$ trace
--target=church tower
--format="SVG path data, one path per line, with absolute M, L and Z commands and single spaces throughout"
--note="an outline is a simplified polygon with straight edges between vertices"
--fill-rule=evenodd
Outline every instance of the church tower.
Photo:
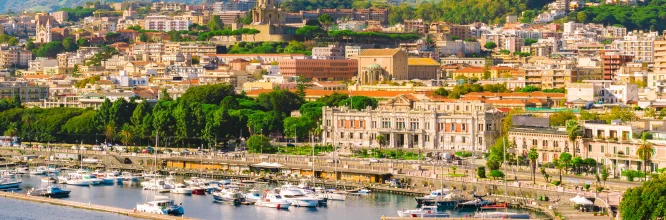
M 277 7 L 277 0 L 258 0 L 256 7 L 252 11 L 253 25 L 270 24 L 278 25 L 279 24 L 284 24 L 286 20 L 284 13 Z
M 51 19 L 47 17 L 39 17 L 36 22 L 36 37 L 35 42 L 40 43 L 48 43 L 52 41 L 52 35 L 51 30 L 52 28 L 51 23 Z M 43 20 L 47 20 L 46 21 L 45 24 Z

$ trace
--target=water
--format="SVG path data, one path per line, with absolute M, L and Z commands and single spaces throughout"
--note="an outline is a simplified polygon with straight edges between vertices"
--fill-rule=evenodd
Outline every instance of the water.
M 243 220 L 254 219 L 277 220 L 295 220 L 328 219 L 342 220 L 349 219 L 378 219 L 382 216 L 397 216 L 396 210 L 414 209 L 416 205 L 414 197 L 381 193 L 374 193 L 362 196 L 348 196 L 346 201 L 328 201 L 328 206 L 316 208 L 291 207 L 287 210 L 279 210 L 270 208 L 242 205 L 236 206 L 228 204 L 222 204 L 214 203 L 212 196 L 190 195 L 163 193 L 157 194 L 171 197 L 178 203 L 182 203 L 185 209 L 185 216 L 203 219 L 234 219 Z M 108 185 L 87 187 L 63 185 L 66 189 L 71 190 L 70 197 L 64 199 L 73 201 L 125 208 L 130 210 L 136 207 L 136 204 L 151 200 L 154 195 L 153 191 L 144 190 L 136 186 Z M 24 175 L 22 188 L 36 187 L 42 185 L 40 176 L 32 176 Z M 474 213 L 453 211 L 452 216 L 463 216 Z M 22 206 L 12 204 L 19 213 Z M 27 214 L 33 209 L 24 209 Z M 0 219 L 14 219 L 12 218 L 4 218 L 1 213 Z M 15 201 L 19 203 L 26 203 L 21 201 Z M 0 201 L 0 207 L 4 207 Z M 68 211 L 74 208 L 67 208 Z M 118 216 L 113 214 L 109 216 Z
M 116 220 L 135 219 L 130 217 L 109 213 L 93 211 L 49 204 L 31 202 L 5 198 L 0 198 L 0 207 L 2 207 L 2 211 L 0 213 L 0 219 L 7 220 L 20 220 L 39 219 L 62 220 L 86 220 L 90 219 L 103 220 Z

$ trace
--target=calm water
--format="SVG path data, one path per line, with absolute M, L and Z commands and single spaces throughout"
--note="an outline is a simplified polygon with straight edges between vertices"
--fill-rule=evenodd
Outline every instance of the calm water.
M 287 210 L 280 210 L 268 208 L 242 205 L 238 206 L 214 203 L 212 196 L 186 195 L 162 193 L 172 198 L 178 203 L 183 203 L 185 210 L 185 216 L 206 219 L 236 219 L 243 220 L 254 219 L 277 220 L 286 219 L 290 220 L 331 219 L 339 220 L 352 219 L 378 219 L 382 216 L 397 216 L 396 210 L 414 209 L 416 205 L 414 198 L 407 196 L 377 193 L 356 197 L 347 197 L 347 201 L 329 201 L 327 207 L 311 208 L 291 207 Z M 135 186 L 112 185 L 87 187 L 64 185 L 63 187 L 72 191 L 69 198 L 64 198 L 67 200 L 132 209 L 139 203 L 149 200 L 153 197 L 154 192 L 141 189 Z M 0 211 L 0 219 L 19 219 L 15 213 L 29 213 L 47 217 L 49 213 L 32 213 L 32 208 L 23 209 L 23 201 L 7 200 L 0 200 L 0 208 L 5 203 L 10 203 L 8 207 L 15 207 L 6 218 Z M 33 176 L 23 175 L 22 189 L 41 185 L 41 176 Z M 116 215 L 101 213 L 99 219 L 123 219 Z M 470 213 L 453 212 L 454 216 L 463 216 Z M 42 219 L 38 216 L 22 218 L 25 219 Z M 69 212 L 76 209 L 62 207 L 65 211 Z M 67 219 L 78 219 L 75 217 Z M 41 204 L 34 205 L 47 206 Z
M 19 200 L 4 198 L 0 198 L 0 207 L 2 207 L 2 211 L 0 211 L 0 219 L 7 220 L 30 220 L 34 219 L 65 220 L 85 220 L 89 219 L 102 220 L 124 220 L 135 219 L 130 217 L 109 213 L 99 212 L 54 205 L 30 202 Z

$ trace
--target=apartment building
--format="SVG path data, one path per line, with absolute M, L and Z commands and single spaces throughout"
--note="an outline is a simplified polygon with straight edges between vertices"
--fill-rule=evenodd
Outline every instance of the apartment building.
M 410 148 L 430 150 L 458 151 L 462 150 L 473 151 L 485 151 L 489 145 L 493 144 L 501 126 L 502 113 L 493 110 L 489 104 L 456 100 L 433 101 L 425 100 L 420 101 L 412 95 L 399 95 L 393 98 L 381 101 L 376 109 L 352 110 L 348 106 L 338 107 L 324 107 L 322 120 L 323 124 L 322 140 L 324 144 L 338 144 L 351 147 L 379 147 L 378 136 L 383 136 L 387 144 L 381 147 L 396 148 Z
M 0 51 L 0 66 L 5 67 L 28 67 L 30 59 L 32 61 L 32 52 L 28 50 L 23 50 L 19 48 L 12 48 L 4 49 Z
M 315 79 L 321 81 L 351 79 L 356 75 L 358 67 L 358 60 L 347 60 L 343 59 L 339 60 L 328 60 L 306 59 L 294 59 L 292 60 L 282 60 L 278 62 L 278 66 L 282 75 L 287 76 L 302 76 L 308 79 Z
M 43 100 L 49 98 L 49 87 L 36 85 L 26 82 L 9 81 L 7 82 L 0 82 L 0 99 L 12 99 L 16 94 L 20 96 L 22 102 L 35 102 Z
M 251 0 L 246 0 L 244 1 L 222 1 L 213 3 L 213 12 L 236 11 L 249 11 L 253 8 L 254 8 L 257 3 L 257 1 Z
M 634 56 L 633 61 L 643 63 L 652 63 L 654 56 L 654 41 L 658 36 L 658 32 L 649 32 L 645 33 L 641 31 L 639 32 L 633 31 L 635 32 L 631 32 L 621 40 L 617 40 L 613 42 L 614 48 L 618 49 L 620 54 Z
M 312 51 L 312 55 L 313 59 L 338 59 L 340 60 L 345 59 L 345 48 L 341 46 L 343 45 L 337 44 L 331 44 L 326 47 L 313 47 Z
M 177 31 L 188 30 L 192 24 L 192 20 L 179 20 L 173 19 L 167 16 L 159 15 L 153 16 L 146 16 L 144 23 L 145 23 L 144 28 L 146 30 L 165 31 L 163 32 L 173 31 Z
M 616 71 L 620 70 L 622 66 L 634 60 L 634 56 L 622 54 L 617 52 L 607 52 L 601 56 L 603 63 L 603 68 L 604 80 L 610 80 L 615 79 Z
M 638 100 L 638 86 L 635 84 L 626 83 L 618 84 L 614 84 L 612 80 L 585 80 L 581 83 L 571 83 L 567 88 L 567 102 L 575 102 L 582 103 L 593 102 L 599 104 L 609 104 L 620 103 L 625 104 L 636 103 Z

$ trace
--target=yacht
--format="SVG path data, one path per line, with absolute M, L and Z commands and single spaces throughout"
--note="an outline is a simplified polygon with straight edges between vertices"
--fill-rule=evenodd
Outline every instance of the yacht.
M 57 186 L 53 185 L 41 188 L 34 189 L 36 188 L 31 189 L 28 193 L 28 195 L 36 196 L 40 196 L 52 198 L 59 198 L 68 197 L 71 191 L 67 190 L 65 190 Z
M 463 202 L 458 204 L 458 208 L 477 208 L 488 205 L 492 204 L 492 202 L 485 200 L 481 198 L 476 198 L 469 201 Z
M 100 179 L 98 179 L 87 171 L 81 169 L 74 172 L 76 173 L 72 173 L 66 174 L 68 175 L 64 177 L 66 180 L 66 184 L 70 185 L 85 186 L 94 185 L 98 185 L 103 181 Z
M 5 177 L 14 177 L 15 175 L 15 171 L 11 170 L 0 170 L 0 176 Z
M 168 197 L 164 196 L 155 196 L 155 200 L 141 204 L 137 204 L 136 209 L 137 211 L 151 213 L 155 214 L 170 215 L 184 215 L 184 209 L 181 204 L 175 204 L 174 200 Z
M 529 219 L 531 218 L 529 214 L 524 213 L 504 212 L 498 211 L 500 212 L 480 212 L 475 214 L 473 218 L 481 218 L 500 219 Z
M 283 199 L 281 195 L 271 192 L 266 194 L 265 198 L 257 200 L 255 204 L 255 206 L 260 207 L 265 207 L 281 209 L 287 209 L 291 206 L 291 202 L 289 202 Z
M 168 192 L 172 188 L 171 185 L 167 184 L 166 180 L 162 179 L 154 179 L 152 180 L 146 180 L 148 181 L 141 182 L 141 186 L 142 186 L 144 190 L 155 190 L 161 192 Z
M 243 194 L 236 190 L 232 189 L 223 189 L 222 191 L 213 193 L 213 198 L 215 202 L 233 202 L 234 204 L 238 204 L 245 201 L 245 198 Z
M 18 174 L 29 174 L 30 172 L 29 168 L 25 166 L 21 166 L 17 168 L 16 169 L 15 173 Z
M 30 174 L 35 175 L 43 175 L 47 174 L 48 170 L 48 168 L 44 166 L 40 166 L 30 171 Z
M 58 181 L 53 177 L 49 177 L 51 176 L 47 177 L 43 177 L 41 178 L 41 182 L 46 183 L 54 183 Z
M 170 190 L 172 192 L 170 193 L 179 194 L 192 194 L 192 189 L 183 184 L 175 184 L 174 188 Z
M 347 196 L 347 193 L 336 190 L 327 190 L 324 188 L 319 187 L 315 187 L 315 191 L 319 197 L 325 198 L 329 200 L 345 201 Z
M 140 176 L 134 175 L 133 173 L 127 172 L 122 172 L 119 177 L 122 178 L 122 181 L 128 181 L 137 182 L 139 180 Z
M 440 212 L 438 211 L 436 206 L 424 206 L 418 209 L 402 211 L 397 211 L 398 215 L 401 217 L 407 217 L 426 218 L 446 218 L 450 217 L 450 213 L 446 212 Z
M 284 200 L 292 203 L 293 206 L 302 207 L 316 207 L 319 203 L 319 199 L 307 196 L 298 188 L 292 185 L 288 184 L 283 186 L 279 189 L 279 193 Z
M 453 208 L 457 207 L 460 200 L 457 196 L 457 194 L 448 189 L 444 189 L 442 190 L 434 190 L 428 195 L 421 197 L 416 197 L 415 199 L 418 205 L 436 206 L 440 208 Z

